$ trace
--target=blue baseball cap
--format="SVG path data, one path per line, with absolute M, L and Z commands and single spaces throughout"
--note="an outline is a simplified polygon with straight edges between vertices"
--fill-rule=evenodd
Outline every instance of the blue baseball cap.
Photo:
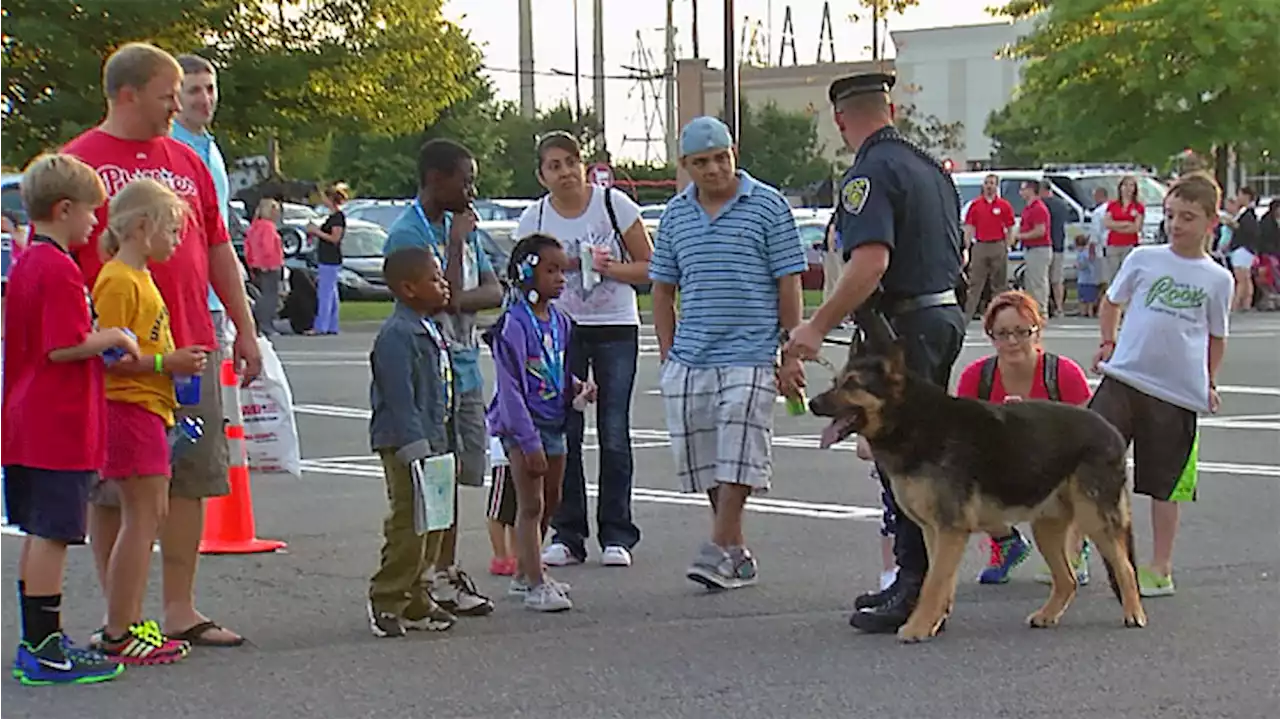
M 717 118 L 709 116 L 699 116 L 690 121 L 681 131 L 680 140 L 680 157 L 711 151 L 731 148 L 734 144 L 730 131 L 726 124 Z

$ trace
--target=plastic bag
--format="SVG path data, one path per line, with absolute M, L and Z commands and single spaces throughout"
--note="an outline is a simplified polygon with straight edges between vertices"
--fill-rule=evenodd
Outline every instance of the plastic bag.
M 270 341 L 260 335 L 257 339 L 262 359 L 262 373 L 247 386 L 240 389 L 247 457 L 250 470 L 262 472 L 286 472 L 296 477 L 301 477 L 301 458 L 291 388 L 283 367 Z

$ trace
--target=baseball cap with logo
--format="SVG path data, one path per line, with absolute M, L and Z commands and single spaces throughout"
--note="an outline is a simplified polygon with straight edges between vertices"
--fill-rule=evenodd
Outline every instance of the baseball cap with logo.
M 680 158 L 700 153 L 731 148 L 734 144 L 729 129 L 726 124 L 717 118 L 708 116 L 699 116 L 690 121 L 681 131 L 680 140 Z

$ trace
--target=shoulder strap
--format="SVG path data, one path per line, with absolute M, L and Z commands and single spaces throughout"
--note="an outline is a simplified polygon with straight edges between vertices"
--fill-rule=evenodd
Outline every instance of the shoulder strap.
M 995 373 L 997 366 L 997 357 L 993 355 L 984 359 L 980 369 L 979 385 L 978 390 L 978 399 L 985 401 L 989 401 L 992 393 Z
M 604 191 L 604 203 L 613 231 L 617 237 L 621 252 L 623 262 L 629 262 L 630 260 L 623 234 L 619 226 L 613 203 L 613 188 L 606 188 Z
M 1049 352 L 1045 352 L 1042 359 L 1043 363 L 1043 380 L 1046 388 L 1047 396 L 1050 401 L 1057 402 L 1061 401 L 1060 387 L 1059 382 L 1059 357 L 1055 354 Z
M 544 195 L 540 200 L 538 204 L 537 223 L 537 231 L 541 233 L 543 225 L 543 216 L 545 205 L 547 201 L 547 195 Z

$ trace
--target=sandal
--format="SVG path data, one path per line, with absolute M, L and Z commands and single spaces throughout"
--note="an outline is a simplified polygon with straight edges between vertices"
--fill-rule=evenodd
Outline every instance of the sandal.
M 212 621 L 207 620 L 198 623 L 182 632 L 168 635 L 170 639 L 189 642 L 192 646 L 219 647 L 239 647 L 245 643 L 245 638 L 238 636 L 235 640 L 218 641 L 205 638 L 205 635 L 211 631 L 225 630 L 225 628 Z

